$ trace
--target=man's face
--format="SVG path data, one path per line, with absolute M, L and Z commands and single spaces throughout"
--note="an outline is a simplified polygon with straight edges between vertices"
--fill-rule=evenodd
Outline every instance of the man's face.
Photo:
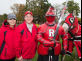
M 33 16 L 31 14 L 27 14 L 24 18 L 26 22 L 26 23 L 31 24 L 31 23 L 33 20 Z

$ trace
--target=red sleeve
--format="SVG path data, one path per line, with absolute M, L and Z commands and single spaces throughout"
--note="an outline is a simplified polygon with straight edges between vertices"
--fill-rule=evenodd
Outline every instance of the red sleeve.
M 66 51 L 68 47 L 68 36 L 64 30 L 62 26 L 60 26 L 59 33 L 61 35 L 63 42 L 63 47 Z
M 37 41 L 41 43 L 46 47 L 54 47 L 55 42 L 53 41 L 51 41 L 51 42 L 43 38 L 43 33 L 44 35 L 42 28 L 43 27 L 39 27 L 38 29 L 38 33 L 36 39 L 37 37 Z
M 15 31 L 14 40 L 14 45 L 15 53 L 18 59 L 20 56 L 21 56 L 19 52 L 20 52 L 20 46 L 21 38 L 21 34 L 19 30 L 21 30 L 17 27 Z

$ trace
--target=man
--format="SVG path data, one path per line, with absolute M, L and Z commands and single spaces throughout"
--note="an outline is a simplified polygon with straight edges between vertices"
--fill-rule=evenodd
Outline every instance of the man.
M 32 59 L 34 56 L 36 52 L 37 46 L 37 41 L 35 39 L 37 33 L 37 29 L 36 25 L 32 23 L 33 19 L 33 15 L 32 12 L 28 11 L 27 11 L 24 16 L 24 21 L 25 19 L 24 23 L 21 24 L 17 27 L 15 35 L 15 39 L 14 46 L 16 55 L 18 59 L 18 61 L 32 61 Z
M 58 32 L 58 33 L 55 40 L 53 40 L 54 35 L 57 27 L 57 24 L 54 22 L 55 18 L 55 13 L 53 12 L 54 8 L 52 7 L 51 6 L 46 14 L 46 16 L 47 22 L 43 24 L 38 28 L 37 41 L 41 43 L 40 44 L 38 48 L 38 55 L 39 53 L 38 60 L 36 61 L 49 61 L 50 60 L 55 61 L 59 61 L 59 55 L 61 52 L 61 44 L 59 38 L 60 34 L 63 40 L 63 45 L 62 54 L 65 54 L 68 46 L 67 43 L 68 43 L 67 40 L 68 39 L 67 35 L 64 30 L 62 26 L 60 25 Z

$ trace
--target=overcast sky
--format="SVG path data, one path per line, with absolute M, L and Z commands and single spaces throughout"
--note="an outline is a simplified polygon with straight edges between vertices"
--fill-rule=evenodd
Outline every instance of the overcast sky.
M 13 12 L 12 11 L 10 8 L 11 5 L 12 7 L 14 3 L 23 4 L 25 4 L 26 0 L 0 0 L 0 15 L 4 14 L 4 13 L 8 14 Z M 52 5 L 56 3 L 61 4 L 67 0 L 49 0 L 49 3 L 53 4 Z M 81 11 L 81 0 L 75 0 L 73 1 L 79 3 L 80 9 Z M 79 17 L 81 17 L 81 13 L 80 12 Z

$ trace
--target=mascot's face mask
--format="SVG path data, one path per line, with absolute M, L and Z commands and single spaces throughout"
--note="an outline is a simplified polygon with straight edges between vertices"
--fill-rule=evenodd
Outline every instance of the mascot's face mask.
M 55 19 L 55 13 L 53 12 L 54 8 L 52 7 L 51 6 L 46 14 L 46 18 L 48 22 L 53 22 Z

